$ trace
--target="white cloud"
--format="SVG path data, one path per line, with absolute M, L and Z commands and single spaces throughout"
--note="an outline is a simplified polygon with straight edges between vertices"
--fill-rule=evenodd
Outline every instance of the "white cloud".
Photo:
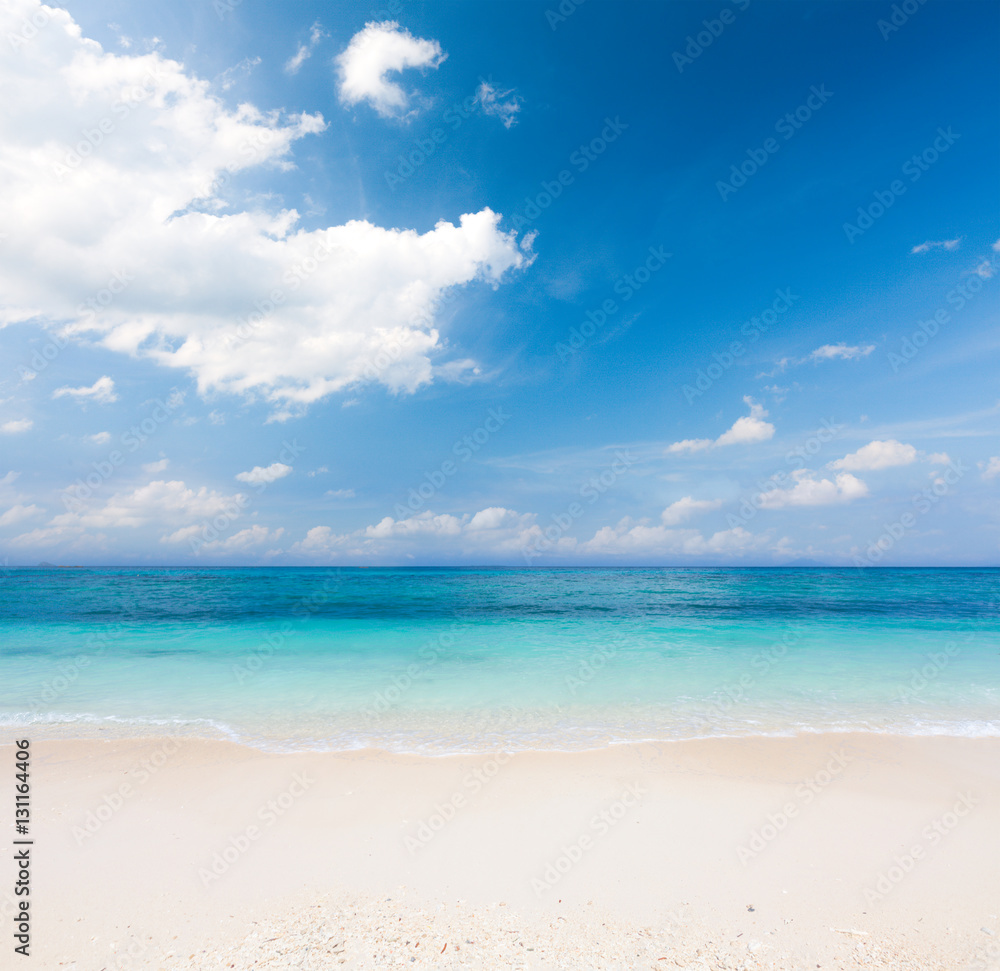
M 476 513 L 457 516 L 426 511 L 406 519 L 396 520 L 387 516 L 377 523 L 349 533 L 337 534 L 330 527 L 320 526 L 310 529 L 304 540 L 293 545 L 291 552 L 302 556 L 345 557 L 395 556 L 402 557 L 414 554 L 442 553 L 452 556 L 462 556 L 466 554 L 492 554 L 517 555 L 531 544 L 546 541 L 534 514 L 523 514 L 501 507 L 489 507 Z M 575 545 L 575 541 L 565 540 L 563 547 Z
M 114 388 L 114 381 L 108 376 L 101 376 L 92 386 L 75 388 L 69 387 L 62 387 L 53 391 L 52 398 L 71 397 L 79 401 L 93 400 L 99 403 L 112 403 L 119 400 Z
M 293 471 L 291 466 L 276 462 L 267 467 L 256 466 L 251 471 L 238 473 L 235 478 L 239 481 L 251 484 L 268 484 L 288 475 Z
M 106 444 L 111 440 L 111 436 L 109 432 L 104 431 L 87 436 L 89 440 L 95 444 L 100 445 Z
M 255 547 L 278 540 L 285 532 L 284 528 L 272 529 L 256 524 L 239 531 L 227 538 L 199 544 L 199 553 L 216 553 L 229 554 L 247 551 Z M 196 534 L 190 530 L 178 531 L 184 533 L 180 540 L 176 540 L 171 537 L 164 537 L 161 542 L 175 542 L 184 541 Z M 199 530 L 200 526 L 193 529 Z
M 340 489 L 338 490 L 329 490 L 323 494 L 325 498 L 340 499 L 346 499 L 355 498 L 355 491 L 352 489 Z
M 852 471 L 869 471 L 912 464 L 917 458 L 917 451 L 914 446 L 891 439 L 883 441 L 875 440 L 841 459 L 828 463 L 828 468 Z
M 353 36 L 348 46 L 336 59 L 340 81 L 339 94 L 342 102 L 350 106 L 366 100 L 382 117 L 402 117 L 410 111 L 411 97 L 397 82 L 387 80 L 388 72 L 400 72 L 408 68 L 437 68 L 447 57 L 436 40 L 416 38 L 394 21 L 368 22 L 364 29 Z
M 750 406 L 751 411 L 750 415 L 739 418 L 730 429 L 718 438 L 715 443 L 716 446 L 753 443 L 768 440 L 773 437 L 775 429 L 774 425 L 762 420 L 768 413 L 761 405 L 754 402 L 749 396 L 745 396 L 743 401 Z
M 849 346 L 843 343 L 823 345 L 810 353 L 808 359 L 816 362 L 839 359 L 849 360 L 868 356 L 875 349 L 875 345 Z
M 145 473 L 152 475 L 165 471 L 169 464 L 169 459 L 163 458 L 153 462 L 143 464 L 142 468 Z
M 34 421 L 27 419 L 20 419 L 16 420 L 10 420 L 0 425 L 0 433 L 9 434 L 18 434 L 29 430 L 33 427 Z
M 319 42 L 325 35 L 318 20 L 311 28 L 309 40 L 300 46 L 295 54 L 284 64 L 284 70 L 290 74 L 296 74 L 304 62 L 308 59 Z
M 837 474 L 834 481 L 827 479 L 817 479 L 812 471 L 805 469 L 799 469 L 791 473 L 796 482 L 790 489 L 778 488 L 762 493 L 759 498 L 760 509 L 777 509 L 793 506 L 822 506 L 849 502 L 868 495 L 868 487 L 863 481 L 846 472 Z
M 26 505 L 16 504 L 4 512 L 0 517 L 0 527 L 12 525 L 41 514 L 45 511 L 42 508 L 33 504 L 25 506 Z
M 933 464 L 942 465 L 947 465 L 951 463 L 951 459 L 947 452 L 942 452 L 938 453 L 932 453 L 927 456 L 928 461 Z
M 245 80 L 261 62 L 260 56 L 252 58 L 245 58 L 237 64 L 225 70 L 215 79 L 215 83 L 224 91 L 228 91 L 240 81 Z
M 982 478 L 987 481 L 995 478 L 1000 477 L 1000 456 L 994 456 L 989 459 L 987 463 L 979 463 L 979 466 L 982 470 Z
M 106 348 L 193 373 L 201 390 L 258 395 L 273 404 L 279 417 L 348 386 L 378 382 L 395 392 L 410 392 L 434 380 L 447 346 L 435 319 L 442 299 L 451 288 L 482 280 L 492 285 L 532 260 L 488 207 L 425 231 L 380 227 L 364 220 L 308 231 L 299 227 L 297 211 L 229 207 L 242 173 L 251 168 L 292 168 L 288 155 L 295 140 L 326 128 L 321 115 L 267 113 L 246 102 L 231 111 L 212 94 L 212 86 L 158 53 L 110 55 L 86 38 L 65 10 L 52 8 L 47 25 L 13 57 L 0 59 L 5 109 L 0 118 L 0 205 L 8 238 L 0 271 L 0 324 L 45 319 L 67 337 L 98 338 Z M 15 33 L 41 9 L 36 0 L 10 0 L 0 6 L 0 37 Z M 81 118 L 91 119 L 92 142 L 81 133 Z
M 126 494 L 116 493 L 108 499 L 103 507 L 95 510 L 83 509 L 78 512 L 69 512 L 54 517 L 48 525 L 106 528 L 137 527 L 149 524 L 171 524 L 195 519 L 200 520 L 213 517 L 243 507 L 246 503 L 246 497 L 239 494 L 225 495 L 203 487 L 197 490 L 187 487 L 183 481 L 155 480 Z
M 722 506 L 722 500 L 696 500 L 688 496 L 676 501 L 664 509 L 661 515 L 661 520 L 664 526 L 674 526 L 698 513 L 716 509 Z
M 961 242 L 961 238 L 941 241 L 934 241 L 928 240 L 921 244 L 914 246 L 911 250 L 911 254 L 924 254 L 933 249 L 940 248 L 950 251 L 956 249 Z
M 505 128 L 509 129 L 517 123 L 517 116 L 521 106 L 522 99 L 514 93 L 514 89 L 500 90 L 488 81 L 483 80 L 477 90 L 475 100 L 480 107 L 484 114 L 499 118 Z
M 599 529 L 591 539 L 580 545 L 579 551 L 592 554 L 681 555 L 739 554 L 759 547 L 766 541 L 764 537 L 757 536 L 740 527 L 717 532 L 707 538 L 694 529 L 674 529 L 635 522 L 629 518 L 624 518 L 615 527 L 607 526 Z
M 115 529 L 154 526 L 165 528 L 181 527 L 174 534 L 192 535 L 202 530 L 202 523 L 223 515 L 230 523 L 241 516 L 249 501 L 244 494 L 227 495 L 202 487 L 196 490 L 179 481 L 156 480 L 125 493 L 116 493 L 107 499 L 103 506 L 91 508 L 73 498 L 72 490 L 67 490 L 65 504 L 70 511 L 55 516 L 41 529 L 17 537 L 10 542 L 19 547 L 47 546 L 84 537 L 89 529 Z M 160 539 L 167 542 L 169 537 L 165 536 Z
M 749 396 L 745 396 L 743 400 L 750 408 L 750 415 L 741 417 L 725 432 L 716 439 L 689 439 L 673 443 L 667 449 L 667 453 L 694 452 L 722 446 L 754 443 L 768 440 L 773 437 L 775 430 L 774 425 L 763 420 L 769 413 Z

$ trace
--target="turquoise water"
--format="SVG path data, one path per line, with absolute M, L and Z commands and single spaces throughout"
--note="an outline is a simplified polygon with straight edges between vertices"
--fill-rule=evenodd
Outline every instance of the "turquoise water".
M 412 752 L 590 748 L 629 740 L 856 730 L 973 736 L 1000 735 L 1000 570 L 710 569 L 177 569 L 10 569 L 0 580 L 0 725 L 23 728 L 34 738 L 176 733 L 236 739 L 267 749 L 349 749 L 373 746 Z

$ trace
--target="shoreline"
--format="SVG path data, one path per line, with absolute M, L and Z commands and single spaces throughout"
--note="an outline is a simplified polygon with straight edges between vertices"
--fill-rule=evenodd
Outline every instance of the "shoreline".
M 380 751 L 268 753 L 236 743 L 178 738 L 33 741 L 35 943 L 44 965 L 103 960 L 109 968 L 159 968 L 170 950 L 169 967 L 227 967 L 210 956 L 241 948 L 263 927 L 281 932 L 254 944 L 255 961 L 280 939 L 309 941 L 320 926 L 311 908 L 342 914 L 344 949 L 329 960 L 340 967 L 376 967 L 397 944 L 420 964 L 473 959 L 476 947 L 423 956 L 389 940 L 389 925 L 423 921 L 454 938 L 457 917 L 499 942 L 509 929 L 533 937 L 532 965 L 481 952 L 482 967 L 551 966 L 571 944 L 552 923 L 571 925 L 596 948 L 672 947 L 638 966 L 711 940 L 726 960 L 755 961 L 767 954 L 775 967 L 828 966 L 864 952 L 874 968 L 884 950 L 888 967 L 947 967 L 1000 940 L 1000 836 L 1000 739 L 819 734 L 620 745 L 588 752 L 528 752 L 438 756 L 398 755 Z M 141 942 L 141 954 L 122 956 L 129 940 Z M 0 933 L 9 919 L 0 891 Z M 599 912 L 608 930 L 603 938 L 593 921 Z

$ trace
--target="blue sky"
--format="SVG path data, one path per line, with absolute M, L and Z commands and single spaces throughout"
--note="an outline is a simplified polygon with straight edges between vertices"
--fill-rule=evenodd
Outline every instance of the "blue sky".
M 397 564 L 996 564 L 1000 558 L 1000 332 L 997 327 L 1000 218 L 995 60 L 1000 6 L 984 2 L 606 3 L 260 4 L 252 0 L 145 5 L 105 1 L 54 7 L 14 0 L 4 11 L 0 261 L 0 551 L 8 563 Z

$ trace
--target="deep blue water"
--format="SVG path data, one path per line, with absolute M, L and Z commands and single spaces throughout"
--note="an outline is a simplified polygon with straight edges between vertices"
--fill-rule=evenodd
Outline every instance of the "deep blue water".
M 374 745 L 407 751 L 455 751 L 505 747 L 582 748 L 632 739 L 841 730 L 978 735 L 1000 735 L 1000 570 L 712 569 L 110 569 L 8 570 L 0 581 L 0 724 L 29 726 L 33 737 L 173 732 L 235 738 L 266 747 L 353 748 Z

